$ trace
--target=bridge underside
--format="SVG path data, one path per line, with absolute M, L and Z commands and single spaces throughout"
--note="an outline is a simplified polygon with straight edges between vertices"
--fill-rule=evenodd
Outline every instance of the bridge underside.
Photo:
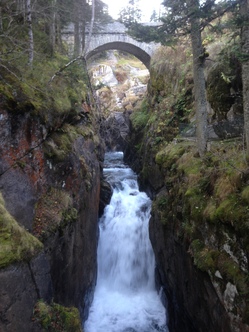
M 89 59 L 96 54 L 97 54 L 104 51 L 111 50 L 118 50 L 126 52 L 131 54 L 138 58 L 149 70 L 150 63 L 150 59 L 151 59 L 150 55 L 138 47 L 129 43 L 121 42 L 110 42 L 112 43 L 107 43 L 100 46 L 99 46 L 88 53 L 87 52 L 86 58 Z

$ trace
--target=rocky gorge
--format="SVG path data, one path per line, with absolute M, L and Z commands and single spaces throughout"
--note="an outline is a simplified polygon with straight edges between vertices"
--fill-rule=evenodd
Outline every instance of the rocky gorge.
M 139 110 L 131 115 L 131 135 L 125 151 L 125 160 L 139 173 L 140 185 L 153 199 L 152 216 L 150 222 L 150 236 L 156 257 L 158 282 L 163 288 L 166 295 L 166 304 L 169 314 L 169 330 L 177 331 L 248 331 L 248 221 L 247 202 L 248 179 L 247 166 L 244 155 L 242 138 L 235 134 L 238 123 L 233 119 L 241 117 L 241 98 L 238 62 L 227 60 L 235 55 L 226 50 L 222 57 L 216 58 L 214 45 L 209 44 L 210 58 L 217 60 L 215 65 L 206 68 L 207 88 L 210 105 L 209 124 L 210 128 L 208 152 L 204 158 L 200 158 L 196 149 L 196 140 L 193 128 L 195 121 L 191 114 L 193 99 L 193 81 L 187 68 L 188 56 L 181 46 L 175 50 L 166 50 L 152 60 L 147 101 L 141 105 Z M 227 73 L 233 73 L 233 80 L 225 83 L 222 77 L 222 70 Z M 166 62 L 160 62 L 161 58 L 169 58 Z M 233 128 L 230 133 L 227 128 Z
M 105 148 L 111 150 L 124 150 L 125 160 L 139 175 L 140 186 L 153 200 L 152 214 L 150 222 L 150 239 L 155 252 L 158 289 L 162 287 L 169 316 L 168 326 L 171 332 L 194 331 L 237 331 L 249 331 L 248 278 L 248 174 L 243 155 L 243 144 L 239 138 L 220 142 L 218 138 L 232 138 L 236 133 L 234 122 L 240 127 L 241 109 L 239 70 L 220 61 L 206 71 L 210 106 L 210 131 L 217 140 L 210 140 L 210 147 L 205 159 L 201 159 L 196 152 L 194 130 L 189 135 L 178 130 L 181 126 L 190 131 L 194 128 L 195 115 L 191 112 L 193 100 L 193 81 L 190 71 L 188 48 L 184 45 L 175 50 L 167 49 L 151 62 L 150 81 L 147 73 L 133 64 L 134 59 L 128 57 L 124 65 L 115 53 L 107 54 L 108 63 L 97 60 L 90 65 L 89 70 L 101 104 L 101 114 L 93 107 L 89 117 L 82 112 L 79 97 L 70 113 L 47 115 L 49 122 L 36 114 L 36 105 L 26 97 L 21 88 L 1 91 L 0 103 L 1 141 L 0 182 L 1 198 L 0 299 L 0 328 L 4 331 L 81 331 L 81 322 L 87 316 L 96 280 L 96 255 L 98 235 L 98 217 L 111 196 L 110 189 L 102 179 L 102 165 Z M 234 79 L 225 85 L 221 73 Z M 224 92 L 215 98 L 217 85 Z M 2 73 L 6 81 L 8 75 Z M 166 63 L 159 60 L 167 58 Z M 58 323 L 60 315 L 62 322 Z

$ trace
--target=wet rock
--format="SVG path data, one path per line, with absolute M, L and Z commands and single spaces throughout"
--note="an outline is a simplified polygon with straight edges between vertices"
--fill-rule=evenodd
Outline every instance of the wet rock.
M 51 280 L 49 274 L 49 270 L 45 256 L 43 253 L 29 263 L 18 263 L 4 269 L 0 270 L 0 296 L 1 300 L 0 309 L 0 330 L 5 332 L 30 331 L 41 331 L 40 327 L 35 325 L 32 319 L 34 306 L 41 294 L 45 296 L 46 301 L 50 301 L 52 297 L 51 286 Z
M 77 128 L 78 132 L 84 132 L 84 137 L 77 133 L 75 126 L 70 129 L 74 131 L 73 139 L 65 128 L 72 125 L 66 124 L 60 132 L 40 125 L 39 117 L 31 117 L 29 113 L 15 114 L 0 109 L 0 119 L 5 120 L 5 126 L 0 126 L 0 172 L 0 189 L 4 197 L 8 211 L 14 216 L 17 222 L 35 234 L 44 244 L 44 253 L 30 261 L 12 265 L 4 269 L 0 269 L 0 330 L 5 332 L 24 331 L 41 331 L 40 327 L 35 326 L 31 321 L 35 302 L 41 298 L 48 302 L 53 298 L 55 302 L 67 306 L 75 306 L 80 310 L 82 319 L 86 318 L 89 302 L 90 304 L 96 280 L 97 266 L 96 260 L 98 231 L 98 218 L 101 170 L 100 161 L 103 157 L 104 153 L 103 147 L 98 139 L 98 134 L 94 127 L 90 129 L 91 124 L 76 124 L 85 128 Z M 57 202 L 52 195 L 47 195 L 52 191 L 65 194 L 57 197 L 66 198 L 64 210 L 55 216 Z M 54 221 L 59 221 L 47 233 L 43 230 L 47 214 Z M 65 209 L 69 202 L 70 209 Z
M 110 185 L 107 181 L 103 180 L 101 181 L 100 198 L 99 215 L 99 217 L 101 217 L 104 211 L 104 209 L 110 202 L 113 190 L 112 189 Z
M 105 122 L 103 126 L 101 131 L 101 135 L 103 138 L 105 142 L 107 149 L 107 150 L 114 151 L 123 151 L 125 146 L 126 146 L 126 141 L 130 131 L 130 127 L 129 116 L 126 112 L 112 112 Z
M 31 260 L 30 265 L 29 264 L 32 277 L 33 280 L 37 291 L 38 297 L 44 299 L 47 303 L 51 303 L 53 293 L 52 282 L 50 271 L 50 266 L 47 258 L 44 252 L 43 252 L 38 255 L 38 256 Z
M 170 330 L 177 332 L 198 332 L 221 331 L 232 332 L 230 324 L 230 319 L 225 309 L 220 301 L 207 273 L 202 272 L 195 267 L 185 245 L 179 241 L 176 234 L 177 230 L 173 224 L 164 226 L 157 214 L 153 213 L 150 225 L 150 237 L 155 254 L 157 266 L 159 272 L 160 280 L 166 294 L 168 306 L 169 326 Z
M 32 226 L 34 215 L 34 208 L 36 200 L 36 197 L 34 189 L 31 184 L 29 176 L 22 171 L 15 169 L 10 169 L 9 171 L 3 174 L 0 178 L 0 190 L 2 191 L 6 206 L 8 210 L 18 222 L 24 226 L 27 230 L 32 231 Z

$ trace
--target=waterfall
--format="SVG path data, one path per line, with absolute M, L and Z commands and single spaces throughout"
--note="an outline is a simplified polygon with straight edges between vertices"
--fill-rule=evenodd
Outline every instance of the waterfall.
M 113 193 L 110 204 L 106 207 L 103 215 L 99 222 L 100 234 L 98 248 L 98 275 L 94 298 L 84 329 L 85 332 L 152 332 L 156 331 L 167 332 L 165 309 L 161 302 L 155 287 L 154 275 L 155 263 L 153 251 L 149 240 L 148 229 L 148 222 L 150 217 L 151 201 L 145 193 L 139 191 L 136 174 L 123 164 L 123 154 L 120 152 L 106 153 L 104 175 L 113 188 Z

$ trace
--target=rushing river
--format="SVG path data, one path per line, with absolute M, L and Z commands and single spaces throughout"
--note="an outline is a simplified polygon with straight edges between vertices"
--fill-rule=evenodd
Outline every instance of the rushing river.
M 154 256 L 148 234 L 148 222 L 150 217 L 151 201 L 145 193 L 139 191 L 136 176 L 132 170 L 124 165 L 122 152 L 106 153 L 104 173 L 106 180 L 112 185 L 113 193 L 110 204 L 105 209 L 104 214 L 100 220 L 100 234 L 98 248 L 98 275 L 94 298 L 84 329 L 85 332 L 154 332 L 158 331 L 167 332 L 165 309 L 155 288 L 154 274 L 155 266 Z

